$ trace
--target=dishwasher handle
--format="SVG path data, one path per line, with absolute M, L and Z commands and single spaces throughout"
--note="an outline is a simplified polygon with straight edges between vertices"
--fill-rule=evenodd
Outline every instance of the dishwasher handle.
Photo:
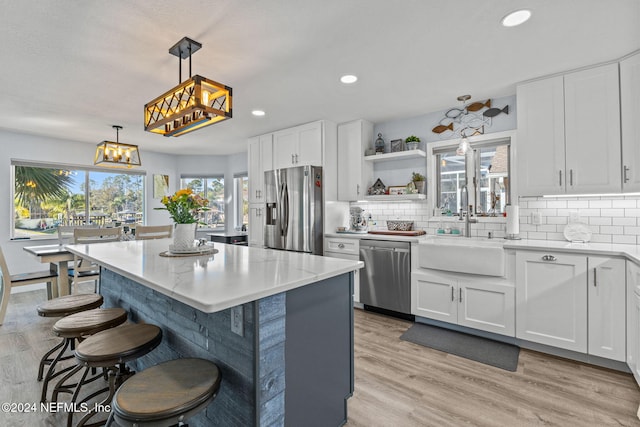
M 366 246 L 362 246 L 361 244 L 360 249 L 363 250 L 381 251 L 384 252 L 394 252 L 409 253 L 411 249 L 395 248 L 386 247 Z

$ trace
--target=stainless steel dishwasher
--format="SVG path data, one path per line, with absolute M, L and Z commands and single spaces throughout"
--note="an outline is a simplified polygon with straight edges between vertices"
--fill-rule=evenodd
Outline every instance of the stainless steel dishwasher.
M 399 313 L 410 315 L 411 308 L 410 291 L 410 243 L 394 241 L 362 239 L 360 243 L 360 259 L 365 265 L 360 275 L 360 302 L 367 306 L 374 307 Z

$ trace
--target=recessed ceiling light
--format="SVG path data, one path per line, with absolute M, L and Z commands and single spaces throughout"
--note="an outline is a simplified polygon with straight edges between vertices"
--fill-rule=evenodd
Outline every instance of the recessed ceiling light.
M 252 115 L 259 117 L 265 116 L 265 111 L 261 110 L 253 110 L 252 113 Z
M 344 84 L 351 84 L 355 83 L 358 79 L 358 77 L 354 75 L 343 75 L 340 79 L 340 81 Z
M 512 27 L 517 26 L 527 21 L 531 16 L 531 11 L 524 9 L 518 10 L 510 13 L 503 18 L 501 22 L 503 26 L 508 27 Z

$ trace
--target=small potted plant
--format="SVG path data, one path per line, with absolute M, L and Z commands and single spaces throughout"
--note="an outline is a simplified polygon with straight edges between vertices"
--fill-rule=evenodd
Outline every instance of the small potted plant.
M 414 183 L 415 187 L 418 191 L 419 194 L 425 194 L 425 188 L 426 180 L 425 176 L 417 172 L 413 172 L 412 175 L 412 182 Z
M 415 150 L 417 149 L 421 139 L 414 135 L 411 135 L 405 139 L 405 145 L 406 143 L 408 149 L 411 150 Z

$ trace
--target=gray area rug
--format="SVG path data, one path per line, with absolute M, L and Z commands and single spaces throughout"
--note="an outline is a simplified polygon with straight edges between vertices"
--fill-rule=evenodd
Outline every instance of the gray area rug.
M 463 333 L 420 323 L 414 323 L 400 338 L 400 339 L 462 357 L 509 371 L 516 372 L 520 348 L 517 346 Z

